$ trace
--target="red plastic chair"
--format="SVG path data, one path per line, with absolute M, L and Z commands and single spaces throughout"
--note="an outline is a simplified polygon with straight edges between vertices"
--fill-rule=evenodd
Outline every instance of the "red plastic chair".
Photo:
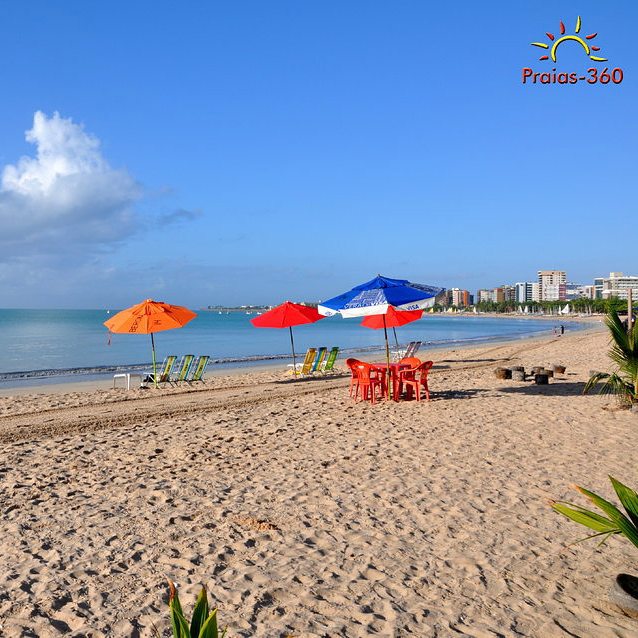
M 356 399 L 356 396 L 358 392 L 358 369 L 355 364 L 361 363 L 357 359 L 353 358 L 347 358 L 346 363 L 347 367 L 350 369 L 351 375 L 349 390 L 349 396 Z M 354 396 L 353 393 L 353 387 L 354 389 Z
M 399 369 L 397 376 L 397 386 L 394 399 L 398 401 L 403 391 L 403 384 L 407 381 L 414 381 L 415 379 L 416 372 L 422 363 L 421 360 L 415 357 L 405 357 L 400 360 L 399 364 L 410 367 Z
M 361 389 L 361 395 L 363 400 L 370 400 L 373 405 L 376 401 L 376 393 L 378 388 L 383 398 L 384 390 L 384 386 L 383 379 L 371 365 L 365 362 L 359 361 L 355 365 L 357 370 L 358 380 L 355 392 L 355 401 L 357 398 L 359 389 Z
M 399 372 L 399 393 L 401 393 L 405 384 L 407 396 L 410 400 L 413 389 L 416 396 L 416 400 L 420 402 L 420 389 L 422 387 L 426 395 L 426 399 L 430 401 L 430 396 L 428 384 L 428 374 L 433 365 L 433 361 L 425 361 L 414 368 L 410 368 Z

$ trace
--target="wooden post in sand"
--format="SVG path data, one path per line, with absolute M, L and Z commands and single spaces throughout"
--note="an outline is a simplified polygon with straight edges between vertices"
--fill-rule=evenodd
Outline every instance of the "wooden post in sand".
M 631 287 L 627 291 L 628 309 L 627 328 L 628 334 L 631 334 L 633 323 L 633 306 L 632 293 L 633 291 Z

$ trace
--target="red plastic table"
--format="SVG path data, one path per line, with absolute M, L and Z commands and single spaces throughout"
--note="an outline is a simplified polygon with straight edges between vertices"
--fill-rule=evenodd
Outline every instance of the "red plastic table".
M 410 364 L 394 363 L 389 363 L 390 377 L 392 385 L 392 396 L 395 401 L 399 400 L 398 394 L 399 382 L 399 371 L 401 370 L 410 368 Z M 372 363 L 370 364 L 374 370 L 382 374 L 383 382 L 383 392 L 385 397 L 389 400 L 387 384 L 387 375 L 388 365 L 386 361 L 382 363 Z

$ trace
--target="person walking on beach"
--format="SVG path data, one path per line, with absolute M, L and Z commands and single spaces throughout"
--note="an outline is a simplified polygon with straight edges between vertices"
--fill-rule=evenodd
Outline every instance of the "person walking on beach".
M 560 328 L 560 334 L 563 335 L 565 331 L 564 325 L 561 325 Z

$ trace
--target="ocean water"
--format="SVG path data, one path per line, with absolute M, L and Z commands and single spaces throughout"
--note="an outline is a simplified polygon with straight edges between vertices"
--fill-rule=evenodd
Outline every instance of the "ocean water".
M 109 334 L 103 323 L 110 315 L 104 310 L 34 310 L 0 309 L 0 383 L 20 379 L 102 374 L 123 368 L 149 367 L 151 359 L 150 335 Z M 244 313 L 220 314 L 202 310 L 195 319 L 181 329 L 162 332 L 154 335 L 158 360 L 169 354 L 209 354 L 214 365 L 236 366 L 290 356 L 289 330 L 257 329 L 250 324 L 251 315 Z M 550 332 L 554 325 L 548 321 L 510 318 L 504 319 L 463 315 L 452 316 L 427 314 L 420 320 L 396 329 L 400 344 L 419 339 L 424 342 L 421 352 L 433 347 L 505 338 L 519 338 Z M 309 346 L 337 346 L 345 350 L 376 350 L 383 346 L 383 331 L 360 327 L 360 320 L 331 317 L 313 324 L 293 327 L 296 352 L 302 355 Z M 390 340 L 394 344 L 394 336 L 389 329 Z

